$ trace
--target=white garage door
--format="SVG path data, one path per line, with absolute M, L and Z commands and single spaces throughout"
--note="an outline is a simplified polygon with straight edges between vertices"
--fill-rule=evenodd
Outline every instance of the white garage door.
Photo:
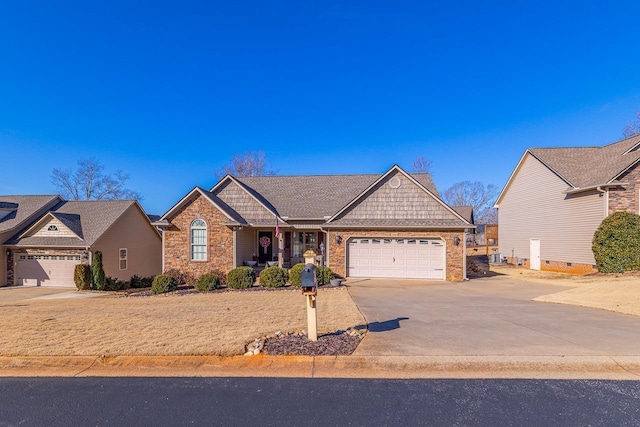
M 444 279 L 445 269 L 445 247 L 443 241 L 438 239 L 400 238 L 357 238 L 349 241 L 347 258 L 348 268 L 348 276 L 353 277 L 393 278 L 405 278 Z
M 68 287 L 75 287 L 73 278 L 74 274 L 75 266 L 80 263 L 81 257 L 78 255 L 20 255 L 18 258 L 17 272 L 18 284 L 26 286 L 45 286 Z

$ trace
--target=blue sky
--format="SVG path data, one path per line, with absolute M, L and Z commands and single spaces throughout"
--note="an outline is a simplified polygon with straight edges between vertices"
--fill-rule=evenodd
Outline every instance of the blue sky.
M 75 168 L 79 158 L 96 157 L 110 173 L 120 168 L 132 175 L 128 186 L 144 195 L 142 204 L 149 213 L 162 214 L 196 185 L 210 188 L 216 181 L 213 173 L 239 152 L 262 150 L 278 174 L 383 173 L 396 163 L 409 170 L 415 157 L 423 155 L 433 162 L 433 178 L 441 192 L 460 180 L 478 180 L 502 187 L 526 147 L 599 145 L 619 140 L 625 123 L 633 121 L 640 108 L 640 61 L 637 25 L 640 2 L 526 2 L 282 1 L 176 2 L 172 1 L 42 2 L 25 0 L 0 2 L 0 144 L 3 161 L 0 170 L 0 194 L 56 194 L 50 179 L 52 168 Z

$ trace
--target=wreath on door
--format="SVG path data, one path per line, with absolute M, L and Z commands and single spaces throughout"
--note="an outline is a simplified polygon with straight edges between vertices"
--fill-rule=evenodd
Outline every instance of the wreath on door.
M 263 247 L 264 253 L 265 254 L 267 254 L 267 249 L 271 244 L 271 240 L 268 236 L 264 236 L 260 238 L 259 242 L 262 247 Z

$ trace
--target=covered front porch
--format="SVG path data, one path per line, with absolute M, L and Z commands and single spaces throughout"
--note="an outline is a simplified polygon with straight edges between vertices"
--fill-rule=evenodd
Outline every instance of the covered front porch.
M 275 265 L 280 265 L 285 268 L 290 268 L 295 264 L 304 262 L 304 253 L 308 250 L 313 250 L 320 258 L 322 253 L 321 247 L 326 241 L 326 233 L 318 228 L 298 229 L 293 227 L 276 229 L 276 227 L 249 227 L 245 226 L 234 229 L 234 267 L 248 265 L 260 270 L 266 266 Z

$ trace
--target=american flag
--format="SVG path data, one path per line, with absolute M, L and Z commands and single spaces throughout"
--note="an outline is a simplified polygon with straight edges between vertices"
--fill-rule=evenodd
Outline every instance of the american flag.
M 276 238 L 280 238 L 280 231 L 278 218 L 276 216 L 276 221 L 275 234 Z

